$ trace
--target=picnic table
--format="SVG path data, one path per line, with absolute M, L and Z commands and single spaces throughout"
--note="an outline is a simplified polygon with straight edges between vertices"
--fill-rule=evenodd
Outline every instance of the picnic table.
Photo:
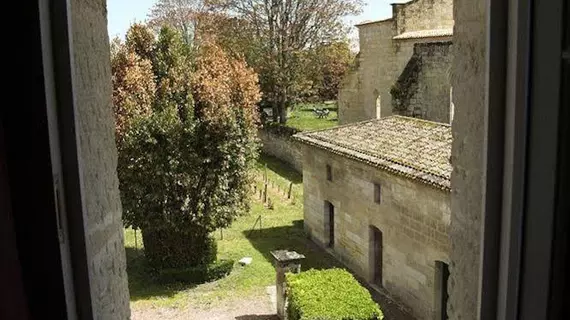
M 330 111 L 327 109 L 313 108 L 313 112 L 317 118 L 321 119 L 324 118 L 328 118 Z

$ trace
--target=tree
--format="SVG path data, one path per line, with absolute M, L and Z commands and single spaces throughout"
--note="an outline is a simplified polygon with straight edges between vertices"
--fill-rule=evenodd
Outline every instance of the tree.
M 216 258 L 215 242 L 208 236 L 215 229 L 229 226 L 234 219 L 248 210 L 249 200 L 250 171 L 256 157 L 256 105 L 260 97 L 256 74 L 245 65 L 245 61 L 232 58 L 213 43 L 202 43 L 198 51 L 192 52 L 179 33 L 169 28 L 162 28 L 157 38 L 150 45 L 150 59 L 141 59 L 135 52 L 137 39 L 146 39 L 151 30 L 132 27 L 140 36 L 127 38 L 124 50 L 152 68 L 155 89 L 149 113 L 144 106 L 126 121 L 126 125 L 117 127 L 119 156 L 118 168 L 125 226 L 142 229 L 146 258 L 155 268 L 181 268 L 210 263 Z M 117 68 L 112 71 L 118 77 L 125 71 Z M 120 105 L 123 100 L 117 99 Z
M 149 114 L 153 105 L 156 87 L 153 78 L 154 76 L 151 62 L 142 58 L 128 48 L 117 39 L 113 41 L 111 60 L 113 92 L 113 102 L 116 125 L 116 130 L 118 142 L 122 140 L 126 129 L 135 118 Z
M 261 86 L 266 100 L 273 105 L 275 117 L 279 116 L 280 123 L 286 122 L 287 116 L 287 110 L 298 93 L 298 84 L 305 80 L 302 55 L 305 50 L 309 50 L 316 47 L 322 43 L 331 43 L 345 38 L 348 30 L 341 19 L 346 16 L 359 13 L 362 5 L 362 0 L 216 0 L 208 4 L 212 7 L 220 9 L 230 16 L 235 16 L 242 20 L 246 21 L 253 30 L 253 36 L 258 40 L 253 43 L 260 45 L 259 49 L 262 54 L 255 68 L 260 75 Z
M 205 5 L 203 0 L 158 0 L 152 8 L 149 17 L 149 25 L 158 30 L 165 26 L 167 26 L 176 30 L 182 35 L 182 37 L 187 44 L 192 44 L 196 27 L 196 23 L 195 14 L 204 10 Z
M 333 100 L 337 100 L 339 90 L 342 82 L 346 74 L 349 70 L 354 61 L 355 57 L 350 48 L 349 43 L 342 41 L 320 45 L 310 52 L 311 57 L 308 60 L 309 64 L 307 68 L 313 86 L 312 90 L 318 100 L 322 101 Z

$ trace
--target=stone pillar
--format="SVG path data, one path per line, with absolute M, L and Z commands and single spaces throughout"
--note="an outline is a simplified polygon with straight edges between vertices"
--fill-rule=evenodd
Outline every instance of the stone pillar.
M 274 259 L 274 263 L 276 270 L 276 296 L 277 314 L 280 319 L 286 319 L 286 288 L 285 275 L 287 272 L 300 273 L 301 269 L 300 261 L 305 258 L 305 256 L 294 251 L 281 250 L 271 251 L 271 253 Z

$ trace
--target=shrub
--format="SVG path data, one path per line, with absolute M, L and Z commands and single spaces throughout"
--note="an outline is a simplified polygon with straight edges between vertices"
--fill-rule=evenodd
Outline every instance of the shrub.
M 128 32 L 125 44 L 115 50 L 113 61 L 114 109 L 116 116 L 116 136 L 118 152 L 118 171 L 125 226 L 142 230 L 146 258 L 154 269 L 186 268 L 207 265 L 215 260 L 216 248 L 208 237 L 213 230 L 227 227 L 239 216 L 249 211 L 251 173 L 257 154 L 256 124 L 258 120 L 256 106 L 260 98 L 257 75 L 240 59 L 230 56 L 213 43 L 201 43 L 196 47 L 190 47 L 173 29 L 163 28 L 156 37 L 146 26 L 134 25 Z
M 199 284 L 216 280 L 221 279 L 230 274 L 235 263 L 233 260 L 221 260 L 211 264 L 196 266 L 183 269 L 165 269 L 160 271 L 159 276 L 161 281 L 165 283 L 179 282 L 189 284 Z
M 383 314 L 377 304 L 373 301 L 369 292 L 357 282 L 355 278 L 348 272 L 342 269 L 332 269 L 328 270 L 311 270 L 298 274 L 287 274 L 287 283 L 288 305 L 287 312 L 289 320 L 379 320 L 383 318 Z

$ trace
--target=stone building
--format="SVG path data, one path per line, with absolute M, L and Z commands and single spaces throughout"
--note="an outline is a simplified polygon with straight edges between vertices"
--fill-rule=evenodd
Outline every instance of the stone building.
M 451 89 L 449 77 L 452 57 L 450 49 L 454 25 L 452 0 L 414 0 L 403 4 L 393 4 L 393 17 L 385 20 L 364 23 L 357 25 L 360 39 L 360 50 L 356 68 L 347 76 L 339 93 L 339 122 L 343 124 L 389 116 L 395 114 L 418 117 L 439 122 L 450 122 L 450 93 Z M 426 106 L 438 106 L 439 110 L 427 111 Z M 392 93 L 397 95 L 394 99 Z
M 314 242 L 324 247 L 355 272 L 373 284 L 384 287 L 390 294 L 409 308 L 411 313 L 419 319 L 431 319 L 444 314 L 447 296 L 447 284 L 450 244 L 448 233 L 451 213 L 450 206 L 450 177 L 452 169 L 450 162 L 452 136 L 450 125 L 401 116 L 391 116 L 380 119 L 361 122 L 331 129 L 298 134 L 293 137 L 303 148 L 304 211 L 305 230 Z

